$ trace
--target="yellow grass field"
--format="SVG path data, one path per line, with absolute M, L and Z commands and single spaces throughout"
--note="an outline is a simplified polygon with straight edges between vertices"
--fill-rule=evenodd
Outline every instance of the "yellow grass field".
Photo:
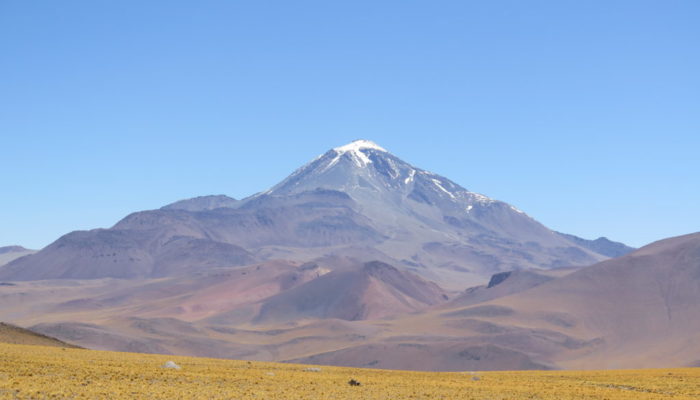
M 700 368 L 610 371 L 467 372 L 445 373 L 431 373 L 298 365 L 97 351 L 0 343 L 0 399 L 285 399 L 446 399 L 504 400 L 512 399 L 700 399 Z M 182 367 L 178 370 L 162 368 L 170 359 Z M 348 385 L 351 379 L 358 381 L 360 386 Z

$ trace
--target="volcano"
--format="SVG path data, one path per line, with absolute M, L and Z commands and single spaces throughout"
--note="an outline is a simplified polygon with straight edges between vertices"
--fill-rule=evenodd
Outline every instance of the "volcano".
M 284 259 L 301 262 L 329 256 L 351 257 L 359 262 L 382 261 L 435 282 L 449 289 L 460 289 L 485 282 L 495 273 L 533 268 L 546 269 L 588 265 L 607 259 L 608 252 L 596 242 L 554 232 L 512 205 L 466 189 L 449 179 L 411 165 L 371 141 L 360 140 L 330 150 L 300 168 L 272 188 L 239 201 L 222 195 L 183 200 L 156 210 L 137 212 L 126 217 L 111 228 L 69 233 L 36 254 L 13 261 L 0 270 L 1 280 L 141 278 L 169 277 L 200 272 L 213 268 L 242 266 L 273 259 Z M 617 243 L 617 255 L 631 249 Z

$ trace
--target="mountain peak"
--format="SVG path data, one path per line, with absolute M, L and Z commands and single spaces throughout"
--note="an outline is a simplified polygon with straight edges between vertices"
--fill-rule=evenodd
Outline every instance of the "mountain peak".
M 351 151 L 359 151 L 365 149 L 371 149 L 386 152 L 388 151 L 378 145 L 374 142 L 369 140 L 359 139 L 343 146 L 337 147 L 332 149 L 339 153 L 345 153 Z
M 487 206 L 495 202 L 490 198 L 467 190 L 448 179 L 413 166 L 395 156 L 374 142 L 361 139 L 339 147 L 333 148 L 297 170 L 283 181 L 262 194 L 280 194 L 297 193 L 322 188 L 336 190 L 346 193 L 355 200 L 371 202 L 380 199 L 387 200 L 395 206 L 402 203 L 407 199 L 429 206 L 446 207 L 459 214 L 468 213 L 476 206 Z
M 373 163 L 365 152 L 367 150 L 380 151 L 378 152 L 388 153 L 386 150 L 372 141 L 360 139 L 352 142 L 343 146 L 337 147 L 328 152 L 336 155 L 331 164 L 334 165 L 342 157 L 346 155 L 350 157 L 354 162 L 356 166 L 361 167 L 368 166 L 366 165 Z
M 21 246 L 15 245 L 11 245 L 13 246 L 0 247 L 0 254 L 2 254 L 14 252 L 20 252 L 27 251 L 29 250 Z

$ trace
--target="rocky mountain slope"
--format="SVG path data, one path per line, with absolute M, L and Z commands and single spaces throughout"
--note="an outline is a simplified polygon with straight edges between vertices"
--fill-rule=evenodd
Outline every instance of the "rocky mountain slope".
M 233 198 L 223 195 L 210 195 L 206 196 L 202 196 L 178 201 L 162 207 L 161 209 L 166 210 L 202 211 L 213 210 L 219 208 L 234 208 L 238 205 L 239 201 Z

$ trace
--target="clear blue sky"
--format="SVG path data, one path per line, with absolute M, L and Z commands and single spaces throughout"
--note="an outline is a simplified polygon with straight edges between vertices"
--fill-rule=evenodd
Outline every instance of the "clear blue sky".
M 665 237 L 700 231 L 700 1 L 684 1 L 285 1 L 45 1 L 1 0 L 0 9 L 0 245 L 17 244 L 40 249 L 68 231 L 111 226 L 130 212 L 158 207 L 179 199 L 208 194 L 227 194 L 238 199 L 266 189 L 321 152 L 358 138 L 370 139 L 417 166 L 444 175 L 467 188 L 513 204 L 551 228 L 589 238 L 602 235 L 637 246 Z

